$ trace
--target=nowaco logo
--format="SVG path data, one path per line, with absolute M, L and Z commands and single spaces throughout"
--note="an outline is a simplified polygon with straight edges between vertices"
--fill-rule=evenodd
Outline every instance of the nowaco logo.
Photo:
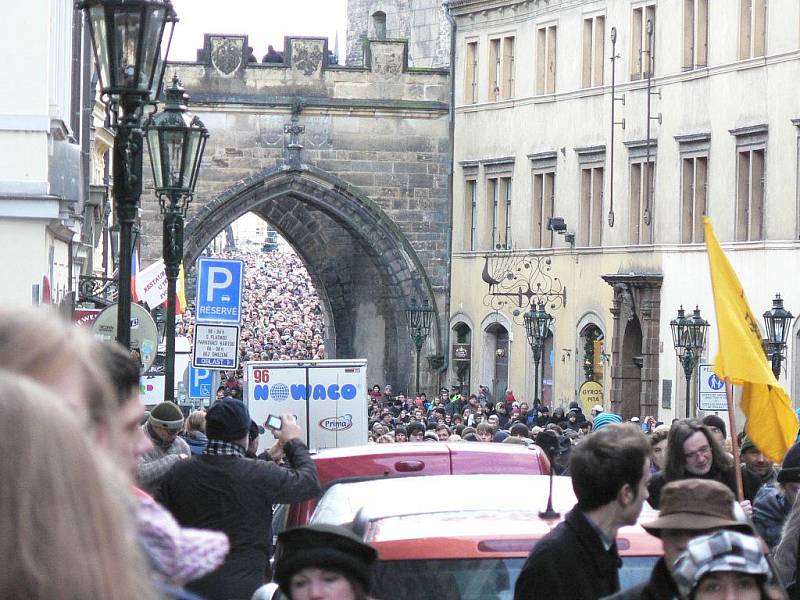
M 351 428 L 353 424 L 351 414 L 347 414 L 336 417 L 324 418 L 319 422 L 319 426 L 323 429 L 330 431 L 343 431 Z

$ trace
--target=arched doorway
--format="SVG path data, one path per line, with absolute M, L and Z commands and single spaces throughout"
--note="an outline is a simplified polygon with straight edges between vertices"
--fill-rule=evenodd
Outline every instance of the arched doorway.
M 484 367 L 489 366 L 484 371 L 484 376 L 488 375 L 490 379 L 488 385 L 495 400 L 505 397 L 505 392 L 508 387 L 509 345 L 509 330 L 499 322 L 493 322 L 484 329 Z
M 641 378 L 641 373 L 643 365 L 642 348 L 642 332 L 638 317 L 634 316 L 627 324 L 623 337 L 621 362 L 615 382 L 621 391 L 619 401 L 615 402 L 614 411 L 622 415 L 625 421 L 634 416 L 640 416 L 640 402 L 642 385 Z
M 413 369 L 413 349 L 407 330 L 405 312 L 411 298 L 428 302 L 435 310 L 427 347 L 440 354 L 439 302 L 416 254 L 400 230 L 372 200 L 339 178 L 309 165 L 273 167 L 251 176 L 207 203 L 186 225 L 185 264 L 191 265 L 213 238 L 228 225 L 247 212 L 253 212 L 269 222 L 285 239 L 289 240 L 306 265 L 330 317 L 328 336 L 332 345 L 329 355 L 339 358 L 369 358 L 368 380 L 393 384 L 400 391 Z M 433 380 L 433 374 L 425 370 L 422 376 Z

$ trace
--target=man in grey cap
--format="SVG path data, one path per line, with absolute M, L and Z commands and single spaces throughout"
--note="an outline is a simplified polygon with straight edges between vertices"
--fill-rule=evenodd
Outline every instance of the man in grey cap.
M 753 529 L 746 523 L 735 520 L 734 511 L 735 499 L 730 489 L 724 484 L 713 480 L 687 479 L 668 483 L 663 489 L 659 516 L 656 520 L 641 524 L 650 534 L 661 539 L 664 555 L 656 563 L 648 581 L 606 597 L 604 600 L 672 600 L 680 597 L 671 569 L 678 556 L 685 551 L 688 544 L 694 538 L 721 530 L 733 530 L 753 535 Z
M 191 456 L 191 451 L 187 442 L 177 435 L 183 427 L 184 417 L 180 409 L 174 402 L 162 402 L 151 411 L 147 421 L 142 428 L 153 444 L 152 449 L 138 459 L 136 476 L 139 487 L 151 494 L 155 491 L 164 475 L 180 460 Z

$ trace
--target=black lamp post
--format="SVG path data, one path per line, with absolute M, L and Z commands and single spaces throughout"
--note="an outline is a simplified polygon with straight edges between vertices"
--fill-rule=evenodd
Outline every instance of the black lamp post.
M 773 300 L 772 308 L 763 314 L 767 335 L 767 348 L 771 361 L 772 370 L 777 380 L 780 375 L 781 365 L 783 358 L 783 352 L 786 348 L 789 331 L 789 327 L 793 317 L 792 313 L 784 309 L 783 300 L 778 292 Z
M 409 333 L 416 350 L 416 394 L 419 395 L 420 391 L 420 354 L 425 341 L 429 333 L 433 314 L 433 310 L 425 299 L 421 305 L 418 305 L 416 298 L 412 298 L 411 302 L 406 311 Z
M 701 317 L 699 307 L 695 308 L 692 317 L 687 317 L 682 306 L 678 310 L 678 316 L 670 322 L 676 354 L 683 367 L 686 381 L 686 418 L 690 418 L 691 390 L 691 381 L 692 373 L 699 362 L 705 345 L 705 339 L 709 323 Z
M 543 346 L 553 319 L 552 315 L 546 312 L 544 306 L 544 302 L 539 302 L 535 311 L 532 307 L 524 316 L 524 321 L 528 343 L 532 349 L 535 369 L 534 374 L 535 385 L 534 402 L 534 406 L 540 405 L 539 392 L 539 364 L 542 357 Z
M 184 243 L 183 232 L 185 214 L 192 199 L 202 157 L 209 134 L 201 120 L 189 112 L 186 103 L 188 96 L 175 75 L 171 87 L 166 90 L 166 101 L 163 111 L 150 117 L 145 127 L 156 192 L 164 218 L 162 239 L 164 263 L 168 284 L 167 299 L 165 369 L 165 401 L 174 401 L 175 353 L 176 282 L 179 275 Z
M 116 220 L 120 228 L 120 243 L 118 276 L 119 298 L 117 328 L 117 340 L 128 348 L 130 341 L 131 268 L 133 226 L 138 215 L 138 205 L 142 187 L 142 110 L 145 104 L 157 98 L 175 23 L 177 19 L 170 0 L 83 0 L 75 5 L 87 14 L 102 96 L 108 107 L 116 133 L 113 157 L 113 189 Z M 162 57 L 162 42 L 166 31 L 167 35 Z

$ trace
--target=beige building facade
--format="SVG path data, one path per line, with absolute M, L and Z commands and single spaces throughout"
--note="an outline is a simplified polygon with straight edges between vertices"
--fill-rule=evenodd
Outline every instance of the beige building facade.
M 508 1 L 452 0 L 447 5 L 455 24 L 455 108 L 450 379 L 462 379 L 475 391 L 481 383 L 500 395 L 507 387 L 532 404 L 537 389 L 533 358 L 522 321 L 530 298 L 542 299 L 553 319 L 543 353 L 539 397 L 556 408 L 578 398 L 582 386 L 587 406 L 602 397 L 605 406 L 628 417 L 654 415 L 664 421 L 687 414 L 684 373 L 676 358 L 669 323 L 681 305 L 689 311 L 697 306 L 710 324 L 703 363 L 712 362 L 717 348 L 717 331 L 702 225 L 703 214 L 709 216 L 757 315 L 769 309 L 775 293 L 781 293 L 787 309 L 800 316 L 800 204 L 800 103 L 795 85 L 800 78 L 800 4 L 792 0 L 593 0 Z M 780 381 L 797 403 L 800 398 L 800 325 L 794 319 Z M 562 232 L 547 229 L 552 217 L 564 219 Z M 697 390 L 693 387 L 688 412 L 696 414 Z

